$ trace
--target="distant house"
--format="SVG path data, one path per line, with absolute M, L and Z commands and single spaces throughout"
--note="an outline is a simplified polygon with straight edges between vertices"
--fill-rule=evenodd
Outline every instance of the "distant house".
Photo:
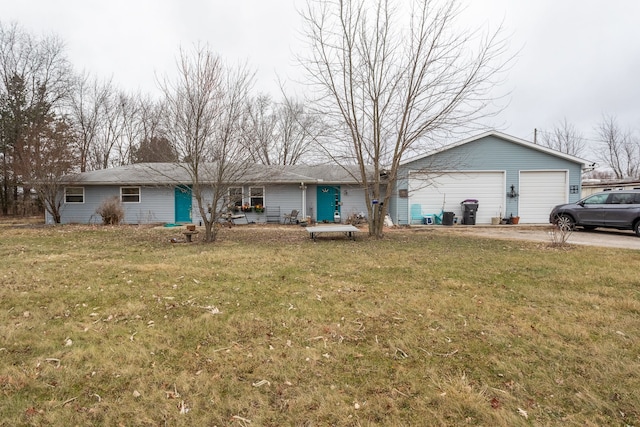
M 61 215 L 61 223 L 101 223 L 101 218 L 95 211 L 105 199 L 117 196 L 125 209 L 124 223 L 131 224 L 162 223 L 198 223 L 202 220 L 191 192 L 190 179 L 185 169 L 173 163 L 142 163 L 107 169 L 85 172 L 66 178 Z M 281 222 L 286 214 L 298 209 L 300 219 L 308 216 L 319 222 L 345 221 L 348 216 L 366 211 L 364 193 L 353 174 L 359 173 L 357 168 L 346 168 L 325 165 L 311 166 L 296 165 L 286 166 L 273 166 L 255 165 L 238 183 L 229 183 L 229 199 L 239 207 L 243 205 L 252 207 L 245 213 L 247 221 L 256 223 Z M 53 223 L 52 217 L 47 213 L 45 222 Z
M 590 162 L 517 138 L 497 132 L 491 131 L 463 140 L 427 154 L 406 161 L 402 163 L 396 190 L 390 206 L 390 213 L 395 223 L 408 224 L 417 222 L 411 211 L 439 215 L 442 211 L 451 212 L 460 219 L 464 216 L 464 206 L 460 203 L 469 199 L 478 201 L 478 208 L 475 217 L 475 224 L 490 224 L 492 217 L 520 216 L 520 223 L 547 223 L 549 213 L 555 205 L 579 200 L 581 193 L 581 173 Z

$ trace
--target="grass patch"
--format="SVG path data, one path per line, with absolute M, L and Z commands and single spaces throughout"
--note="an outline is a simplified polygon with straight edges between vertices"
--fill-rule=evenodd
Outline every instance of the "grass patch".
M 357 241 L 321 239 L 314 244 L 301 227 L 239 227 L 221 230 L 217 244 L 171 244 L 179 229 L 87 226 L 23 227 L 3 226 L 0 244 L 0 338 L 0 419 L 4 425 L 323 425 L 634 425 L 639 423 L 640 349 L 637 336 L 640 307 L 637 251 L 584 247 L 552 248 L 548 245 L 425 232 L 393 231 L 382 241 L 359 237 Z

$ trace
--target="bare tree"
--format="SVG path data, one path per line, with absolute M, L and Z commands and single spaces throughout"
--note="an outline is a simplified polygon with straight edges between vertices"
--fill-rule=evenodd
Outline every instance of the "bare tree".
M 564 118 L 564 120 L 560 123 L 550 132 L 542 132 L 540 140 L 542 145 L 563 153 L 575 156 L 581 156 L 585 150 L 585 140 L 580 132 Z
M 164 114 L 165 106 L 162 101 L 154 100 L 147 96 L 141 96 L 139 100 L 140 106 L 140 119 L 142 127 L 142 135 L 143 139 L 150 139 L 156 137 L 164 136 L 165 134 L 163 126 Z
M 19 165 L 23 166 L 31 160 L 28 137 L 59 112 L 61 101 L 67 96 L 69 87 L 70 66 L 64 55 L 64 44 L 57 38 L 52 36 L 40 38 L 36 38 L 19 28 L 17 24 L 6 26 L 0 23 L 0 155 L 2 159 L 2 188 L 0 192 L 0 204 L 4 215 L 17 205 L 19 189 L 22 184 L 24 169 L 18 171 L 15 166 Z M 29 192 L 24 190 L 22 194 L 27 197 Z
M 637 140 L 630 131 L 623 131 L 612 116 L 604 116 L 597 130 L 601 145 L 600 154 L 601 159 L 611 168 L 617 179 L 630 178 L 638 178 L 640 175 L 640 145 Z
M 86 75 L 82 75 L 77 81 L 70 105 L 70 112 L 77 134 L 77 148 L 79 153 L 81 171 L 101 169 L 129 164 L 133 161 L 131 148 L 142 139 L 143 132 L 142 119 L 142 113 L 138 96 L 129 95 L 116 89 L 110 81 L 100 83 Z
M 338 165 L 357 164 L 359 168 L 358 181 L 365 190 L 370 235 L 381 236 L 389 199 L 393 194 L 401 161 L 407 154 L 420 152 L 440 135 L 466 127 L 487 113 L 491 98 L 489 93 L 508 61 L 502 61 L 506 43 L 500 38 L 501 30 L 484 36 L 475 31 L 456 31 L 456 19 L 461 9 L 455 1 L 439 3 L 431 0 L 419 0 L 395 3 L 391 0 L 309 0 L 303 15 L 311 54 L 301 60 L 318 95 L 314 105 L 327 123 L 332 125 L 330 139 L 321 141 L 322 148 Z M 373 205 L 374 198 L 383 203 Z
M 131 140 L 131 159 L 133 163 L 152 162 L 178 162 L 178 154 L 174 145 L 167 137 L 167 133 L 164 128 L 164 113 L 165 107 L 163 103 L 158 101 L 153 100 L 147 96 L 140 96 L 137 100 L 137 113 L 136 121 L 132 123 L 136 132 L 127 132 L 128 139 Z
M 278 157 L 278 164 L 289 165 L 296 164 L 311 157 L 310 149 L 320 133 L 320 120 L 306 110 L 302 102 L 285 97 L 284 101 L 279 106 L 277 127 L 278 133 L 277 146 L 275 150 Z
M 244 149 L 242 138 L 242 119 L 245 114 L 245 101 L 254 76 L 244 67 L 230 68 L 223 65 L 219 57 L 212 53 L 207 47 L 197 46 L 191 54 L 181 49 L 178 61 L 178 77 L 173 84 L 165 80 L 161 85 L 166 100 L 167 132 L 180 154 L 181 163 L 176 164 L 189 174 L 191 190 L 205 227 L 205 241 L 214 242 L 217 235 L 216 223 L 226 212 L 230 185 L 235 185 L 242 180 L 251 163 Z
M 261 95 L 248 102 L 246 125 L 246 148 L 255 163 L 267 165 L 295 165 L 304 159 L 312 143 L 318 128 L 314 116 L 305 111 L 304 104 L 286 97 L 282 102 L 276 103 L 268 95 Z
M 255 163 L 267 165 L 275 164 L 275 159 L 271 159 L 275 155 L 274 150 L 277 137 L 276 132 L 277 116 L 272 99 L 267 95 L 261 95 L 249 100 L 247 104 L 246 117 L 245 148 Z
M 140 99 L 140 95 L 129 95 L 125 93 L 119 93 L 119 106 L 121 113 L 121 130 L 120 137 L 116 142 L 116 148 L 118 163 L 124 165 L 133 163 L 133 152 L 136 146 L 141 143 L 141 139 L 144 133 L 144 129 L 142 119 L 142 108 Z
M 122 154 L 127 155 L 126 143 L 123 140 L 125 125 L 125 102 L 122 94 L 118 93 L 112 86 L 109 86 L 100 111 L 102 118 L 100 122 L 101 126 L 98 130 L 98 134 L 93 147 L 91 160 L 93 164 L 94 169 L 106 169 L 113 166 L 117 166 L 128 163 L 119 156 Z
M 110 81 L 102 82 L 90 77 L 86 72 L 76 78 L 69 104 L 69 115 L 76 133 L 76 148 L 78 155 L 79 166 L 81 172 L 98 168 L 97 164 L 91 160 L 103 128 L 105 119 L 104 115 L 105 105 L 112 92 L 112 86 Z
M 31 159 L 24 169 L 25 182 L 35 189 L 39 200 L 52 217 L 56 223 L 60 223 L 61 217 L 61 209 L 63 190 L 62 178 L 73 171 L 76 166 L 76 160 L 74 150 L 74 136 L 70 126 L 63 118 L 48 120 L 32 132 L 29 138 L 30 142 L 29 147 Z

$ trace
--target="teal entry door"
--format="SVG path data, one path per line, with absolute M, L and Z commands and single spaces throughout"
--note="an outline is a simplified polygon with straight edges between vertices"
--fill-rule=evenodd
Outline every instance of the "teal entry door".
M 186 186 L 176 186 L 175 189 L 175 223 L 182 223 L 186 222 L 190 223 L 192 220 L 192 192 L 190 187 Z
M 340 186 L 317 186 L 317 222 L 334 222 L 335 213 L 340 214 Z

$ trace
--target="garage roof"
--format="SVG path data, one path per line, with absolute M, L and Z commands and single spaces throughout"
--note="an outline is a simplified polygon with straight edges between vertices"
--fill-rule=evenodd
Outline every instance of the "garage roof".
M 593 164 L 593 162 L 574 156 L 534 143 L 496 131 L 488 131 L 481 134 L 450 144 L 444 146 L 438 149 L 430 151 L 424 154 L 410 158 L 401 162 L 401 165 L 405 165 L 414 161 L 434 155 L 487 137 L 492 136 L 516 144 L 554 156 L 579 164 L 584 168 Z

